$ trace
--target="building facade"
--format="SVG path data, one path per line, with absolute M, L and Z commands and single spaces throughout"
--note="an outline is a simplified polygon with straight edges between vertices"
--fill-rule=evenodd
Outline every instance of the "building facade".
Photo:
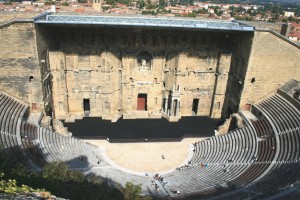
M 272 93 L 282 84 L 291 79 L 297 79 L 300 74 L 298 59 L 300 55 L 299 46 L 285 38 L 271 31 L 245 28 L 235 23 L 197 21 L 193 20 L 152 19 L 145 18 L 147 23 L 143 22 L 138 18 L 133 18 L 135 23 L 127 24 L 132 19 L 119 17 L 103 19 L 95 18 L 86 18 L 71 16 L 69 20 L 80 20 L 76 22 L 69 22 L 58 15 L 56 21 L 44 15 L 34 21 L 15 22 L 1 27 L 0 32 L 1 40 L 5 41 L 0 44 L 1 49 L 6 49 L 0 53 L 0 89 L 5 91 L 31 104 L 31 112 L 43 112 L 57 119 L 72 119 L 81 118 L 85 116 L 96 117 L 114 121 L 121 117 L 128 119 L 145 118 L 159 118 L 164 117 L 170 121 L 177 121 L 183 116 L 209 116 L 213 118 L 226 118 L 232 113 L 241 110 L 249 110 L 252 104 Z M 116 19 L 123 20 L 115 23 Z M 102 20 L 109 20 L 108 24 Z M 91 19 L 95 21 L 85 21 Z

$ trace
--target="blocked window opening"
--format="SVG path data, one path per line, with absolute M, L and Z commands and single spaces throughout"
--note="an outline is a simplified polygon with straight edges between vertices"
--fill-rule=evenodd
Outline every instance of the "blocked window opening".
M 30 76 L 29 78 L 29 82 L 31 82 L 33 80 L 33 76 Z
M 105 110 L 109 110 L 109 102 L 105 102 L 105 108 L 104 106 Z
M 59 110 L 62 111 L 63 109 L 63 102 L 59 102 Z
M 147 94 L 138 94 L 137 105 L 137 110 L 146 111 L 147 111 Z
M 178 101 L 176 98 L 173 103 L 173 111 L 175 113 L 173 113 L 175 117 L 177 115 L 178 109 Z
M 192 110 L 193 114 L 197 115 L 199 103 L 199 99 L 193 99 L 193 101 Z
M 90 110 L 90 99 L 83 99 L 83 102 L 84 112 L 89 112 Z
M 166 98 L 163 98 L 162 107 L 162 108 L 165 113 L 166 109 Z
M 255 81 L 255 78 L 252 78 L 251 81 L 252 84 L 255 83 L 256 79 Z
M 216 110 L 217 108 L 219 111 L 220 107 L 220 102 L 217 102 L 216 106 Z

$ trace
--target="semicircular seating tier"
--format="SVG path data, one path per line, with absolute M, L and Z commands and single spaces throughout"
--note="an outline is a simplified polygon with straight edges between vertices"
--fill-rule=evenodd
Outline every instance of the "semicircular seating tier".
M 72 168 L 85 168 L 95 166 L 101 158 L 95 147 L 76 138 L 67 136 L 60 135 L 47 128 L 45 128 L 26 122 L 26 119 L 28 115 L 28 105 L 13 97 L 3 92 L 0 92 L 0 129 L 1 133 L 0 142 L 0 149 L 10 158 L 14 157 L 17 160 L 27 165 L 35 170 L 41 170 L 44 164 L 53 161 L 62 161 L 67 163 Z
M 244 127 L 233 130 L 224 135 L 212 137 L 194 144 L 191 158 L 185 166 L 178 166 L 178 168 L 163 174 L 164 180 L 155 182 L 160 186 L 160 190 L 156 191 L 151 181 L 153 177 L 143 173 L 135 174 L 119 168 L 104 159 L 101 152 L 94 146 L 73 137 L 60 135 L 49 129 L 34 125 L 26 121 L 27 105 L 5 93 L 0 92 L 0 126 L 1 130 L 0 147 L 7 154 L 16 154 L 21 152 L 18 158 L 35 170 L 40 169 L 46 163 L 54 161 L 64 161 L 72 168 L 104 177 L 113 182 L 124 184 L 128 181 L 138 184 L 142 183 L 142 193 L 157 196 L 180 198 L 186 198 L 190 196 L 205 196 L 206 198 L 225 199 L 264 198 L 286 192 L 291 186 L 299 183 L 300 173 L 300 112 L 297 100 L 292 102 L 278 93 L 254 105 L 251 112 L 257 117 L 254 122 L 244 116 Z M 180 190 L 180 195 L 173 193 Z

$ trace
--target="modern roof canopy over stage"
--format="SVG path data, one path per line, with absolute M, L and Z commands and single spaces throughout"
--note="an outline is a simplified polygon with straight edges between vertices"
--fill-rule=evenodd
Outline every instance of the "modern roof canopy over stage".
M 139 17 L 119 16 L 99 16 L 84 15 L 64 14 L 43 13 L 35 18 L 34 22 L 38 24 L 84 24 L 97 25 L 120 26 L 134 26 L 147 27 L 176 28 L 199 29 L 211 29 L 222 30 L 245 31 L 254 31 L 254 27 L 243 24 L 237 22 L 225 21 L 220 21 L 188 19 L 170 18 L 162 17 L 158 17 L 160 18 L 137 16 Z

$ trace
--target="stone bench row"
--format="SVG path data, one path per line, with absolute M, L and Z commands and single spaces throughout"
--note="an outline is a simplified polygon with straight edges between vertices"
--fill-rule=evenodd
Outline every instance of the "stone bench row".
M 299 110 L 281 96 L 277 94 L 254 106 L 269 120 L 275 129 L 278 139 L 278 144 L 273 137 L 267 140 L 260 141 L 261 148 L 260 153 L 264 149 L 263 153 L 265 158 L 269 158 L 271 160 L 275 153 L 275 151 L 278 151 L 278 155 L 275 160 L 273 158 L 273 165 L 266 175 L 256 182 L 249 180 L 249 184 L 246 189 L 248 191 L 252 193 L 252 198 L 264 198 L 277 193 L 288 187 L 295 182 L 300 180 L 300 146 L 300 131 L 298 127 L 300 127 L 300 117 Z M 234 193 L 221 199 L 238 199 L 243 198 L 242 194 Z M 257 174 L 250 166 L 249 173 Z M 265 164 L 256 164 L 261 165 L 261 169 L 266 168 Z
M 232 138 L 236 134 L 229 133 L 218 140 L 214 137 L 208 140 L 196 144 L 194 154 L 192 159 L 192 163 L 224 163 L 229 154 L 233 156 L 230 160 L 239 160 L 237 156 L 224 148 L 224 143 L 228 144 L 230 149 L 235 149 L 234 140 Z M 268 169 L 269 163 L 273 161 L 277 147 L 275 138 L 272 138 L 258 142 L 258 148 L 257 155 L 252 160 L 252 164 L 249 164 L 250 167 L 242 173 L 235 170 L 239 176 L 227 184 L 229 185 L 234 183 L 235 186 L 240 186 L 249 184 Z M 282 132 L 294 128 L 299 127 L 299 117 L 297 117 L 298 112 L 292 105 L 288 103 L 279 95 L 276 95 L 259 104 L 265 112 L 266 110 L 269 115 L 278 129 L 277 132 Z M 253 126 L 255 130 L 253 133 L 257 133 L 257 137 L 269 137 L 273 135 L 273 132 L 271 126 L 266 119 L 255 122 Z M 295 151 L 282 149 L 278 158 L 285 160 L 291 159 L 291 156 L 283 156 L 288 154 L 291 155 Z M 295 146 L 300 141 L 292 142 L 296 140 L 281 140 L 279 146 L 285 146 L 281 143 L 284 141 L 290 145 Z M 277 117 L 282 110 L 282 109 L 276 110 L 276 107 L 284 107 L 285 114 L 283 116 Z M 215 181 L 212 177 L 208 179 L 217 185 L 219 181 Z M 245 139 L 239 139 L 238 141 L 239 145 L 246 141 Z M 210 170 L 217 174 L 217 170 Z M 184 173 L 181 177 L 188 177 Z M 233 141 L 233 146 L 229 141 Z M 208 181 L 204 179 L 204 183 Z M 234 132 L 240 130 L 240 129 L 233 131 Z M 245 136 L 247 134 L 241 134 Z M 181 171 L 187 171 L 186 169 Z
M 39 164 L 44 163 L 55 161 L 60 161 L 67 162 L 71 168 L 78 168 L 89 167 L 93 166 L 97 164 L 97 159 L 95 151 L 95 147 L 87 144 L 73 137 L 65 136 L 60 135 L 46 128 L 40 127 L 24 122 L 22 124 L 22 141 L 25 147 L 25 143 L 27 147 L 35 147 L 36 151 L 39 151 L 34 154 L 30 154 L 31 157 L 38 157 L 40 161 Z
M 277 133 L 281 134 L 281 133 L 294 128 L 300 127 L 300 114 L 299 110 L 286 100 L 282 97 L 280 95 L 276 94 L 277 95 L 272 96 L 264 101 L 260 102 L 259 104 L 255 105 L 263 114 L 269 118 L 274 125 L 276 129 Z
M 236 155 L 240 155 L 240 153 L 246 150 L 255 149 L 257 145 L 256 137 L 254 132 L 252 131 L 250 127 L 243 129 L 238 129 L 231 132 L 223 136 L 213 137 L 208 140 L 196 144 L 195 153 L 193 157 L 192 161 L 198 163 L 223 163 L 227 161 L 226 159 L 231 160 L 236 160 Z M 227 157 L 229 153 L 230 157 Z
M 274 133 L 272 128 L 269 122 L 266 118 L 263 118 L 257 121 L 253 122 L 252 123 L 256 131 L 257 135 L 257 137 L 267 137 L 274 136 Z
M 220 185 L 226 186 L 226 183 L 236 178 L 240 174 L 244 172 L 249 166 L 247 163 L 251 162 L 252 157 L 257 154 L 257 142 L 255 133 L 250 126 L 245 128 L 235 130 L 223 136 L 213 137 L 207 140 L 195 144 L 195 148 L 194 155 L 191 161 L 192 165 L 189 167 L 184 169 L 167 175 L 166 180 L 171 182 L 173 187 L 178 188 L 183 194 L 196 193 L 208 193 L 215 192 L 217 186 Z M 207 167 L 201 167 L 201 165 L 209 164 Z
M 3 156 L 4 155 L 5 156 L 4 159 L 11 163 L 12 162 L 18 162 L 20 165 L 21 163 L 28 166 L 32 169 L 40 170 L 39 169 L 39 168 L 26 157 L 24 150 L 24 148 L 18 144 L 18 140 L 16 135 L 11 134 L 4 132 L 0 132 L 0 150 Z
M 23 151 L 22 146 L 20 146 L 18 138 L 20 138 L 20 124 L 22 120 L 24 114 L 28 108 L 28 106 L 22 102 L 10 96 L 3 92 L 0 92 L 0 130 L 1 134 L 0 141 L 0 147 L 1 151 L 5 154 L 7 158 L 11 158 L 18 159 L 22 163 L 34 168 L 35 167 L 30 165 L 30 161 L 28 161 L 24 155 Z
M 253 162 L 248 169 L 244 172 L 237 178 L 229 183 L 228 184 L 234 187 L 241 187 L 241 186 L 249 184 L 262 174 L 267 168 L 273 160 L 275 155 L 275 149 L 272 149 L 276 146 L 276 142 L 274 137 L 261 141 L 258 142 L 258 150 L 257 155 L 253 158 L 252 162 Z
M 0 116 L 0 131 L 15 135 L 17 135 L 19 130 L 18 129 L 18 124 L 21 120 L 24 114 L 28 107 L 23 103 L 22 103 L 11 97 L 1 92 L 0 93 L 0 111 L 1 109 Z

